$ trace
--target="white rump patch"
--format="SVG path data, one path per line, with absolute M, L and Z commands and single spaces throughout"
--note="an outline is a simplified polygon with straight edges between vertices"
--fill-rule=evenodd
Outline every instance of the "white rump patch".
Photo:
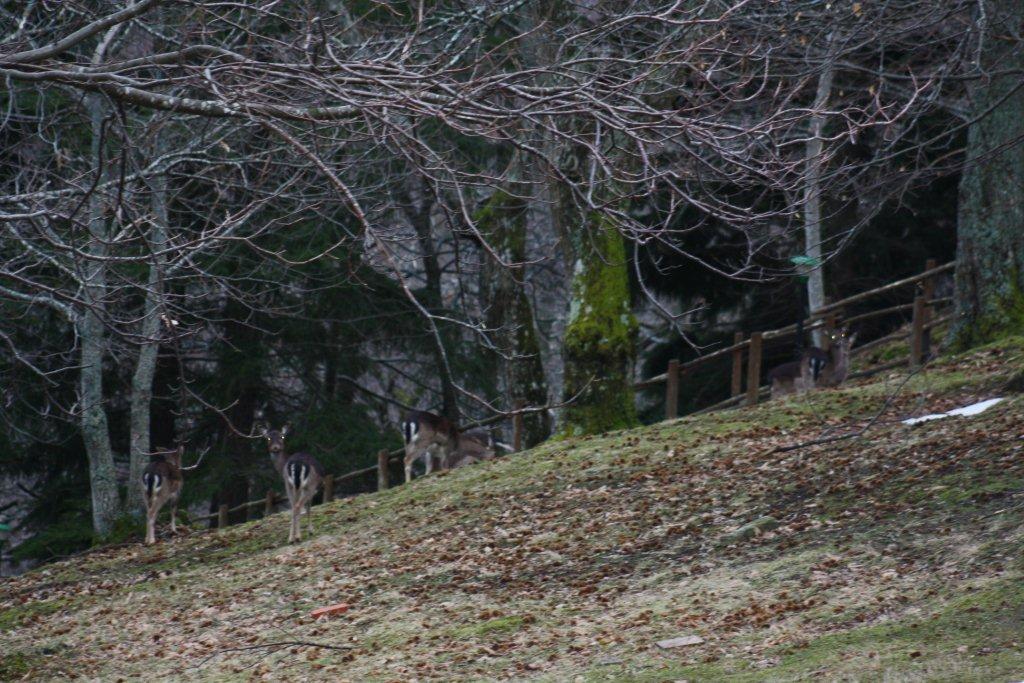
M 902 420 L 903 424 L 911 425 L 933 420 L 956 416 L 970 417 L 981 413 L 993 406 L 1005 400 L 1002 396 L 980 402 L 939 414 L 931 414 Z

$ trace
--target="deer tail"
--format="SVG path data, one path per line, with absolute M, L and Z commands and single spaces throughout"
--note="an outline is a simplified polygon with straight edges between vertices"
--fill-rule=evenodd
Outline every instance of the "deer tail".
M 302 485 L 302 481 L 304 478 L 304 471 L 305 465 L 298 462 L 291 463 L 289 475 L 296 490 L 300 489 Z
M 143 474 L 143 481 L 147 496 L 152 497 L 155 491 L 160 488 L 160 476 L 157 474 L 149 472 Z
M 403 422 L 403 433 L 405 444 L 408 444 L 413 441 L 418 431 L 418 426 L 416 422 L 411 420 Z

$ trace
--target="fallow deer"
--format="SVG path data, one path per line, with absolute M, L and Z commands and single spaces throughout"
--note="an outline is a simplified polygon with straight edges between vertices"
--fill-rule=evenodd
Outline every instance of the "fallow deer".
M 496 456 L 494 440 L 490 432 L 479 428 L 465 431 L 459 434 L 454 451 L 449 456 L 445 464 L 447 469 L 455 469 L 482 461 L 494 459 Z
M 412 466 L 415 460 L 422 457 L 425 462 L 426 474 L 430 474 L 434 468 L 435 462 L 441 469 L 445 466 L 450 451 L 454 449 L 458 438 L 458 432 L 454 424 L 448 419 L 429 412 L 416 410 L 407 412 L 403 418 L 402 427 L 405 446 L 404 467 L 406 484 L 410 482 L 412 477 Z
M 856 333 L 850 334 L 847 327 L 829 335 L 831 344 L 828 353 L 828 361 L 823 367 L 816 379 L 816 383 L 825 386 L 837 386 L 843 383 L 849 375 L 852 347 L 857 337 Z
M 771 396 L 775 398 L 795 393 L 803 393 L 813 386 L 813 379 L 810 365 L 805 358 L 782 364 L 771 369 L 767 375 L 771 386 Z
M 856 334 L 851 335 L 845 328 L 837 332 L 832 333 L 829 337 L 831 344 L 828 352 L 816 347 L 804 349 L 799 360 L 785 363 L 774 368 L 767 374 L 771 384 L 772 397 L 807 391 L 817 386 L 838 386 L 848 377 L 852 345 L 856 338 Z
M 301 541 L 301 531 L 300 518 L 305 507 L 310 528 L 312 532 L 310 513 L 311 501 L 322 484 L 325 472 L 323 467 L 315 457 L 305 452 L 295 453 L 289 456 L 285 451 L 285 438 L 290 428 L 286 425 L 280 430 L 263 431 L 268 444 L 268 449 L 275 468 L 283 479 L 291 513 L 291 519 L 288 543 Z
M 168 502 L 172 504 L 170 527 L 171 533 L 176 533 L 176 510 L 183 483 L 181 462 L 184 450 L 182 445 L 170 451 L 160 451 L 150 455 L 150 461 L 145 468 L 142 476 L 143 496 L 146 508 L 146 544 L 154 544 L 156 519 L 161 508 Z

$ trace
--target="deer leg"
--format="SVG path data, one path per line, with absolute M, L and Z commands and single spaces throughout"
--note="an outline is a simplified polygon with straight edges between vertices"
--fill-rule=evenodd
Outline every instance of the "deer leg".
M 147 501 L 147 512 L 146 535 L 145 544 L 150 545 L 155 544 L 155 520 L 157 511 L 157 507 L 153 502 Z
M 311 536 L 313 530 L 311 514 L 311 501 L 314 494 L 315 496 L 315 491 L 309 491 L 306 500 L 306 506 L 307 524 L 308 532 Z
M 295 541 L 295 503 L 296 493 L 290 481 L 289 482 L 286 478 L 285 483 L 286 494 L 289 502 L 290 517 L 289 526 L 289 535 L 288 542 L 291 543 Z
M 433 452 L 432 448 L 424 451 L 425 465 L 425 475 L 431 474 L 433 470 L 434 458 Z
M 410 455 L 407 451 L 404 461 L 404 465 L 405 483 L 410 483 L 412 478 L 411 474 L 412 466 L 413 462 L 415 461 L 415 457 L 410 457 Z
M 297 539 L 297 534 L 298 510 L 294 502 L 292 502 L 290 509 L 289 532 L 289 536 L 288 543 L 294 543 Z
M 292 521 L 293 533 L 291 542 L 297 542 L 301 541 L 301 520 L 302 502 L 300 497 L 296 502 L 292 509 Z

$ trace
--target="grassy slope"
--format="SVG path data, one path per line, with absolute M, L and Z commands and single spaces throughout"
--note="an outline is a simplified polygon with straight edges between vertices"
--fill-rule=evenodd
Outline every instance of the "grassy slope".
M 313 539 L 288 547 L 283 513 L 221 533 L 197 532 L 148 548 L 139 545 L 102 550 L 0 584 L 0 679 L 88 677 L 202 680 L 631 680 L 957 680 L 1004 681 L 1024 679 L 1024 396 L 1018 395 L 981 415 L 907 428 L 894 418 L 947 409 L 1002 393 L 1008 379 L 1024 370 L 1024 340 L 1017 339 L 939 363 L 909 381 L 867 437 L 770 455 L 771 447 L 844 431 L 872 416 L 906 375 L 895 372 L 804 397 L 591 438 L 549 444 L 520 455 L 314 509 Z M 307 617 L 311 608 L 342 601 L 353 604 L 349 614 L 319 624 Z M 300 646 L 222 651 L 283 640 L 352 646 L 347 652 Z M 666 651 L 653 645 L 657 639 L 698 634 L 705 643 Z M 743 526 L 768 514 L 780 522 L 776 529 L 746 536 Z

